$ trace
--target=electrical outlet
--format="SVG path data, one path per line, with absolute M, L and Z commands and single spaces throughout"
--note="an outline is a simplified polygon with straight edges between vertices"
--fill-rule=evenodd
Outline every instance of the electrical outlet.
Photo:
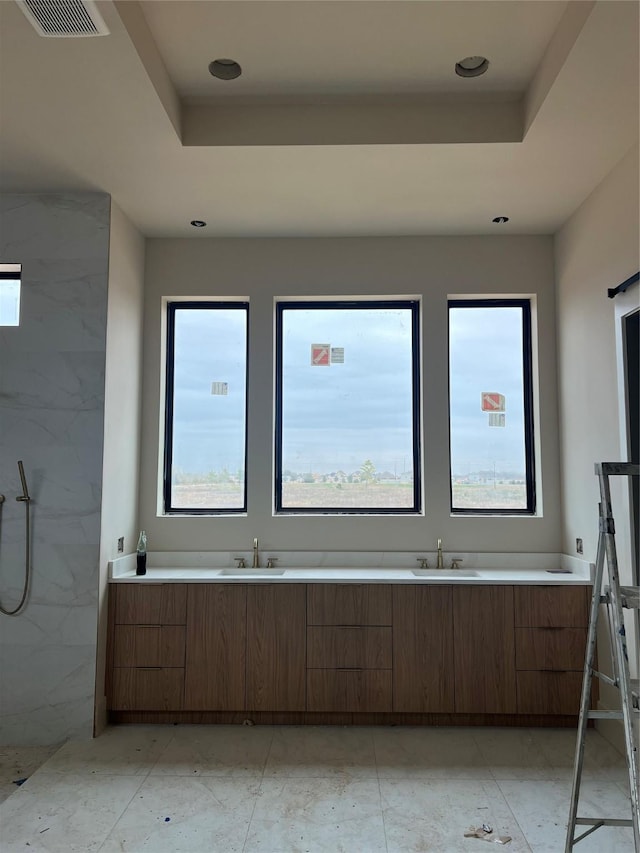
M 577 553 L 581 555 L 583 554 L 583 542 L 582 538 L 576 538 L 576 553 Z
M 117 549 L 118 553 L 123 553 L 124 551 L 124 537 L 119 537 L 117 543 Z

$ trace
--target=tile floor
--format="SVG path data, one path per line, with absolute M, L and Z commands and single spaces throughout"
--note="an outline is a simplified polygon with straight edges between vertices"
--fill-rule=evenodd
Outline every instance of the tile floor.
M 492 849 L 482 840 L 463 837 L 469 827 L 488 823 L 500 834 L 513 838 L 504 850 L 562 853 L 564 844 L 575 739 L 574 730 L 474 728 L 399 728 L 176 726 L 114 726 L 95 741 L 66 743 L 0 805 L 0 850 L 67 853 L 144 853 L 307 853 L 406 853 L 422 851 L 483 853 Z M 625 760 L 595 731 L 588 732 L 581 814 L 628 818 L 630 813 Z M 579 844 L 579 853 L 633 853 L 631 829 L 606 827 Z

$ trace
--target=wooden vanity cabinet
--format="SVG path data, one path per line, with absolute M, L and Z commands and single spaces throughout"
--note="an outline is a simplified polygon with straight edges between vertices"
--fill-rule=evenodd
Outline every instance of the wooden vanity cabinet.
M 393 709 L 392 692 L 392 589 L 389 585 L 359 584 L 308 584 L 307 589 L 307 660 L 306 664 L 307 710 L 313 712 L 389 712 Z
M 245 707 L 247 628 L 247 586 L 238 584 L 189 584 L 187 610 L 188 615 L 186 641 L 185 688 L 184 708 L 190 710 L 238 710 Z
M 449 585 L 398 585 L 393 587 L 393 711 L 404 712 L 450 713 L 455 711 L 454 690 L 453 594 L 453 587 Z
M 109 688 L 110 707 L 115 710 L 149 710 L 178 711 L 183 708 L 185 661 L 186 601 L 186 584 L 161 584 L 142 587 L 128 584 L 118 584 L 113 587 L 112 671 Z
M 379 722 L 433 723 L 461 721 L 500 724 L 518 724 L 517 715 L 539 725 L 547 718 L 564 717 L 566 722 L 578 714 L 591 588 L 583 586 L 436 584 L 286 584 L 261 583 L 117 583 L 110 586 L 110 627 L 107 696 L 115 720 L 129 721 L 161 715 L 164 721 L 203 722 L 271 721 L 276 716 L 293 723 L 317 722 L 321 713 L 327 722 L 353 722 L 375 713 Z
M 517 681 L 517 707 L 519 713 L 562 715 L 578 715 L 580 701 L 589 612 L 590 587 L 523 586 L 515 588 L 515 638 Z
M 460 585 L 453 588 L 454 667 L 455 673 L 455 712 L 462 713 L 511 714 L 517 712 L 514 636 L 514 587 L 509 585 Z
M 247 586 L 247 631 L 246 708 L 250 711 L 305 711 L 305 651 L 306 645 L 305 628 L 305 584 L 253 584 Z

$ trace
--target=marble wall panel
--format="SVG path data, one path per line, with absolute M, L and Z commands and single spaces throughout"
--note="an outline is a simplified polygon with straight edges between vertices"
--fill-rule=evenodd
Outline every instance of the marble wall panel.
M 0 199 L 0 262 L 22 263 L 21 324 L 15 328 L 0 328 L 0 492 L 8 497 L 0 510 L 0 602 L 10 608 L 19 600 L 23 584 L 25 520 L 24 505 L 14 500 L 21 491 L 16 460 L 23 459 L 31 496 L 32 577 L 27 605 L 16 617 L 0 616 L 0 742 L 8 744 L 57 743 L 71 736 L 91 736 L 95 671 L 104 422 L 104 391 L 110 207 L 110 197 L 97 193 L 62 194 L 7 194 Z

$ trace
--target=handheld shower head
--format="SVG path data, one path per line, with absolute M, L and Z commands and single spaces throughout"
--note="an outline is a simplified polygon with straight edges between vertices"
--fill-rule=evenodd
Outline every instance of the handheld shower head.
M 17 497 L 16 500 L 19 501 L 30 501 L 31 499 L 28 493 L 28 489 L 24 469 L 23 463 L 20 459 L 17 464 L 18 464 L 19 473 L 21 481 L 23 491 L 23 495 Z

